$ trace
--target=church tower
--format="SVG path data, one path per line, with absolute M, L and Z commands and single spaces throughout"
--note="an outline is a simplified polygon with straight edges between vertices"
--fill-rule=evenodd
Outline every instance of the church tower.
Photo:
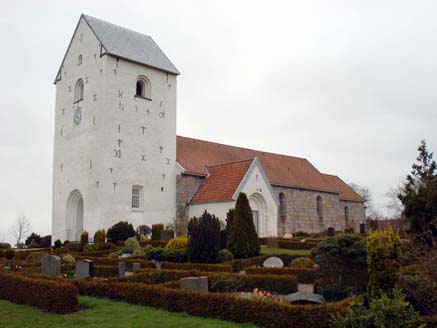
M 52 240 L 79 240 L 82 232 L 86 230 L 92 235 L 98 229 L 106 229 L 121 220 L 131 222 L 135 228 L 141 224 L 168 223 L 174 219 L 176 211 L 176 83 L 178 71 L 151 37 L 138 33 L 86 15 L 81 15 L 55 80 L 56 96 L 55 130 L 53 172 L 52 229 Z

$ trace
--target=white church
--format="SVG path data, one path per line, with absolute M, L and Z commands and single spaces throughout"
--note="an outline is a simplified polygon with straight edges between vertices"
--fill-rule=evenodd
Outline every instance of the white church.
M 177 77 L 180 73 L 151 37 L 115 25 L 86 15 L 81 15 L 55 79 L 56 93 L 52 215 L 52 240 L 79 240 L 82 232 L 86 230 L 92 235 L 98 229 L 106 229 L 123 219 L 136 227 L 143 224 L 168 223 L 176 219 L 198 216 L 206 209 L 224 221 L 228 210 L 234 206 L 239 192 L 245 192 L 249 199 L 256 228 L 260 236 L 275 236 L 298 231 L 321 231 L 332 225 L 338 230 L 356 226 L 364 219 L 364 200 L 336 176 L 321 173 L 306 159 L 225 145 L 176 135 L 176 106 Z

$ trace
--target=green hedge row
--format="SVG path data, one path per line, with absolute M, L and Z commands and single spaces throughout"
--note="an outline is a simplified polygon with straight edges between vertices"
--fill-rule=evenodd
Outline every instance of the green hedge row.
M 78 290 L 73 284 L 60 281 L 56 279 L 40 279 L 12 273 L 0 272 L 0 299 L 7 300 L 19 304 L 24 304 L 37 307 L 49 312 L 58 313 L 70 313 L 79 310 Z
M 211 272 L 231 272 L 233 267 L 229 264 L 213 264 L 191 263 L 180 263 L 166 262 L 162 262 L 161 265 L 161 269 L 165 269 L 188 270 L 195 270 Z
M 337 312 L 345 313 L 347 304 L 345 301 L 320 305 L 292 305 L 235 297 L 227 294 L 196 292 L 166 288 L 158 285 L 149 285 L 131 282 L 125 283 L 110 281 L 95 281 L 79 281 L 77 285 L 81 294 L 98 297 L 102 297 L 173 311 L 182 312 L 192 315 L 215 318 L 242 323 L 247 322 L 263 327 L 272 328 L 280 327 L 307 328 L 319 328 L 328 327 L 332 315 Z
M 247 267 L 254 266 L 256 265 L 261 266 L 265 260 L 269 257 L 273 256 L 278 257 L 283 261 L 285 266 L 290 266 L 292 261 L 297 258 L 303 257 L 307 257 L 309 256 L 302 255 L 281 254 L 277 255 L 264 255 L 256 257 L 246 259 L 238 260 L 233 260 L 231 265 L 239 267 L 243 269 Z
M 278 248 L 288 249 L 299 250 L 307 250 L 316 247 L 317 243 L 324 239 L 311 239 L 301 238 L 293 239 L 277 238 L 276 237 L 275 242 L 277 244 Z M 266 238 L 260 238 L 260 243 L 263 245 L 268 245 L 270 239 Z M 306 240 L 304 241 L 301 240 Z
M 139 273 L 123 278 L 111 279 L 111 281 L 120 282 L 134 282 L 148 284 L 159 284 L 177 280 L 184 277 L 201 276 L 208 276 L 210 288 L 213 285 L 218 286 L 216 282 L 221 280 L 224 289 L 228 291 L 228 283 L 231 277 L 233 281 L 238 280 L 238 287 L 235 292 L 239 291 L 250 292 L 257 288 L 279 293 L 282 294 L 288 294 L 297 292 L 298 286 L 296 277 L 289 275 L 280 275 L 276 274 L 272 275 L 266 274 L 249 274 L 241 275 L 229 273 L 205 272 L 194 270 L 187 271 L 183 270 L 169 270 L 164 269 L 160 270 L 144 270 Z M 217 291 L 222 291 L 219 286 Z
M 316 277 L 317 269 L 301 268 L 290 267 L 276 268 L 269 268 L 252 266 L 245 269 L 247 274 L 256 274 L 279 275 L 291 275 L 296 276 L 299 283 L 307 284 L 314 283 Z
M 93 261 L 97 265 L 108 265 L 117 266 L 119 262 L 125 262 L 127 266 L 131 266 L 134 263 L 140 263 L 141 268 L 156 268 L 155 264 L 150 261 L 146 261 L 142 258 L 125 258 L 121 259 L 115 258 L 90 257 L 77 256 L 76 259 L 83 258 L 89 259 Z
M 165 247 L 168 242 L 169 241 L 159 240 L 140 240 L 139 242 L 142 247 L 144 247 L 150 245 L 154 247 L 160 247 L 158 246 Z

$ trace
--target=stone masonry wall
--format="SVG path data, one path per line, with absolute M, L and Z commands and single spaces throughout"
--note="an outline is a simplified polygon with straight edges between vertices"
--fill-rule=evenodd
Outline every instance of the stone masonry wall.
M 324 231 L 330 226 L 334 227 L 338 230 L 344 230 L 344 224 L 339 218 L 340 204 L 338 195 L 333 193 L 319 192 L 285 187 L 273 186 L 273 188 L 278 197 L 281 192 L 285 195 L 285 222 L 281 222 L 282 220 L 278 219 L 278 236 L 299 231 L 311 232 L 311 233 Z M 320 223 L 317 211 L 317 198 L 319 195 L 322 199 L 322 215 L 323 219 Z
M 202 182 L 204 178 L 197 176 L 182 174 L 176 176 L 176 217 L 179 219 L 189 219 L 189 212 L 188 203 L 189 199 L 193 196 Z

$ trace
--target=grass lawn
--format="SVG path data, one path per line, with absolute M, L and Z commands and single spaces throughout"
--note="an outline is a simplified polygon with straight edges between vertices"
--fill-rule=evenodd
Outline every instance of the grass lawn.
M 311 250 L 295 250 L 276 248 L 270 248 L 266 246 L 261 246 L 261 254 L 264 255 L 273 255 L 282 254 L 301 255 L 310 255 Z
M 2 300 L 0 300 L 0 327 L 39 327 L 43 328 L 82 327 L 172 327 L 180 328 L 187 327 L 213 327 L 226 328 L 247 327 L 256 327 L 248 324 L 239 324 L 223 321 L 190 316 L 183 313 L 174 313 L 143 306 L 129 304 L 124 302 L 119 302 L 106 299 L 101 299 L 83 296 L 85 297 L 80 297 L 80 303 L 87 308 L 77 313 L 63 315 L 46 313 L 32 307 L 24 305 L 19 305 Z

